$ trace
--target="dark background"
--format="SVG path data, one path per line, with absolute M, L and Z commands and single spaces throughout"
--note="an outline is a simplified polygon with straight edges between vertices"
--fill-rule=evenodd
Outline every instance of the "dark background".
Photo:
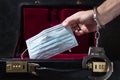
M 34 4 L 34 0 L 0 0 L 0 58 L 4 58 L 13 57 L 15 48 L 20 34 L 20 17 L 21 19 L 20 12 L 21 5 L 26 4 Z M 102 30 L 101 28 L 101 37 L 99 42 L 101 46 L 105 48 L 106 55 L 112 60 L 115 60 L 116 65 L 115 66 L 115 71 L 110 80 L 120 80 L 119 73 L 120 72 L 119 65 L 120 67 L 119 63 L 120 57 L 119 58 L 120 48 L 120 17 L 118 17 L 106 25 Z M 41 4 L 44 5 L 64 4 L 67 5 L 76 5 L 76 1 L 78 0 L 40 0 Z M 101 4 L 102 1 L 105 1 L 103 0 L 81 0 L 82 2 L 81 6 L 88 6 L 90 7 L 95 6 Z

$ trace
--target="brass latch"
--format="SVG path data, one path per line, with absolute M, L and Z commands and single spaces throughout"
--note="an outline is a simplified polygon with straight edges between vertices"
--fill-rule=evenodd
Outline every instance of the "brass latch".
M 107 66 L 106 62 L 91 62 L 93 63 L 88 63 L 87 65 L 88 69 L 92 70 L 92 72 L 107 72 L 108 70 L 108 64 Z M 112 64 L 112 66 L 113 66 L 113 65 Z
M 36 71 L 36 67 L 39 67 L 39 64 L 35 63 L 28 63 L 28 72 L 34 75 L 37 75 Z
M 93 62 L 93 72 L 107 72 L 107 71 L 108 67 L 107 69 L 108 65 L 107 67 L 106 62 Z
M 29 63 L 26 61 L 9 61 L 7 62 L 6 63 L 6 73 L 30 73 L 36 75 L 35 69 L 37 68 L 35 67 L 39 67 L 39 64 L 33 63 Z
M 22 73 L 23 71 L 23 73 L 27 72 L 27 62 L 25 61 L 10 61 L 6 62 L 6 72 L 9 73 Z

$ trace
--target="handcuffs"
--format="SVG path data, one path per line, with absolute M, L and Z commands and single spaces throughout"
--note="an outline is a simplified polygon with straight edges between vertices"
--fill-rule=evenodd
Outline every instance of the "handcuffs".
M 88 76 L 89 79 L 94 80 L 106 80 L 112 75 L 113 69 L 113 63 L 109 60 L 105 54 L 104 48 L 98 47 L 98 42 L 100 35 L 99 28 L 100 30 L 101 26 L 98 20 L 97 15 L 97 11 L 96 6 L 93 10 L 93 17 L 97 25 L 96 36 L 95 35 L 96 41 L 96 47 L 90 47 L 89 49 L 88 56 L 85 56 L 83 59 L 82 64 L 82 68 L 92 70 L 92 72 L 97 74 L 98 73 L 102 73 L 100 74 L 105 73 L 104 75 L 98 76 L 94 76 L 92 75 Z M 97 59 L 100 59 L 98 61 L 94 61 Z
M 112 75 L 113 69 L 113 65 L 111 61 L 109 60 L 105 54 L 105 52 L 103 48 L 97 47 L 90 47 L 89 49 L 89 53 L 87 57 L 86 55 L 83 59 L 82 64 L 82 68 L 92 70 L 93 74 L 94 72 L 98 72 L 95 74 L 104 72 L 105 74 L 101 76 L 97 77 L 99 76 L 91 76 L 93 75 L 87 77 L 90 78 L 92 80 L 106 80 Z M 101 59 L 102 61 L 103 62 L 99 61 L 93 61 L 97 59 Z M 92 60 L 92 62 L 89 61 Z

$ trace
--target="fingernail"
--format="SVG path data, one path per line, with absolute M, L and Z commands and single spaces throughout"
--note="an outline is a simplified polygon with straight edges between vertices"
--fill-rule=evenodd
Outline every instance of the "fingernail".
M 66 22 L 62 22 L 62 25 L 65 26 L 66 26 Z

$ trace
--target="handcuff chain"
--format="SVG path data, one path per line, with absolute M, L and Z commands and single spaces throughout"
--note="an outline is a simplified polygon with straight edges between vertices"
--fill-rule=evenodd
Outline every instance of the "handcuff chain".
M 97 11 L 96 7 L 94 7 L 93 12 L 93 16 L 94 20 L 96 23 L 97 24 L 96 29 L 95 37 L 96 41 L 96 47 L 100 46 L 99 45 L 99 41 L 100 35 L 99 29 L 101 28 L 101 26 L 98 20 L 97 15 Z
M 99 46 L 99 42 L 100 34 L 98 25 L 97 24 L 97 29 L 95 35 L 96 43 L 96 47 L 98 47 Z

